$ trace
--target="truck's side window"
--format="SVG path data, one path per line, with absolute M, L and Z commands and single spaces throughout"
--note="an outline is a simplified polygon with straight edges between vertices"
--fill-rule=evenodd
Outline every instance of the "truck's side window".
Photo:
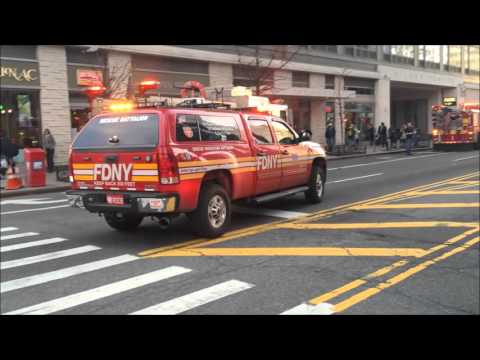
M 258 144 L 273 144 L 273 139 L 268 124 L 266 120 L 254 119 L 250 118 L 248 121 L 249 127 L 251 131 L 253 136 Z
M 195 141 L 200 141 L 200 136 L 198 123 L 199 119 L 199 115 L 189 115 L 181 114 L 177 115 L 176 124 L 176 140 L 180 142 Z
M 240 131 L 238 127 L 237 123 L 234 117 L 228 116 L 213 116 L 200 115 L 200 127 L 201 137 L 202 141 L 240 141 Z
M 280 144 L 285 145 L 294 144 L 296 136 L 295 135 L 286 125 L 280 122 L 276 121 L 272 121 L 272 125 L 278 141 Z

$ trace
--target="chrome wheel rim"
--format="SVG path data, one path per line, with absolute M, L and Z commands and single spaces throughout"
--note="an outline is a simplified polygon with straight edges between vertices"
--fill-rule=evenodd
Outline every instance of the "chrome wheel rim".
M 209 221 L 212 227 L 216 228 L 220 228 L 224 223 L 226 218 L 227 212 L 226 204 L 224 199 L 218 195 L 214 195 L 210 200 L 208 206 L 208 215 Z
M 316 183 L 316 187 L 318 196 L 321 197 L 323 192 L 323 185 L 322 178 L 320 174 L 320 173 L 317 174 Z

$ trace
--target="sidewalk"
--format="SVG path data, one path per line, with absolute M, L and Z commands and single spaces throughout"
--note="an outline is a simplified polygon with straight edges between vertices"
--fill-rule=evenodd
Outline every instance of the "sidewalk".
M 56 173 L 55 172 L 51 173 L 47 173 L 46 180 L 46 186 L 42 187 L 24 187 L 20 189 L 16 190 L 5 190 L 5 186 L 6 180 L 4 179 L 0 180 L 0 188 L 1 186 L 0 194 L 0 198 L 4 198 L 16 196 L 25 195 L 45 193 L 53 192 L 62 191 L 66 190 L 70 188 L 70 184 L 66 182 L 61 182 L 56 180 Z
M 388 154 L 405 153 L 406 150 L 403 148 L 386 151 L 380 146 L 371 146 L 367 145 L 367 152 L 365 153 L 338 156 L 332 155 L 327 155 L 327 160 L 330 161 L 353 158 L 367 157 L 372 156 Z M 413 152 L 432 150 L 432 146 L 427 146 L 425 147 L 421 147 L 413 148 L 412 151 Z
M 70 189 L 70 184 L 65 182 L 60 182 L 56 180 L 56 173 L 47 173 L 46 186 L 44 187 L 26 188 L 26 187 L 16 190 L 4 190 L 6 180 L 1 179 L 0 183 L 2 188 L 0 191 L 0 199 L 16 196 L 46 193 L 64 191 Z M 327 155 L 327 161 L 333 161 L 345 159 L 366 157 L 370 156 L 390 154 L 400 153 L 404 153 L 405 149 L 396 149 L 389 151 L 385 151 L 380 147 L 367 147 L 367 153 L 363 154 L 345 155 L 339 156 Z M 413 150 L 415 152 L 429 150 L 431 150 L 431 147 L 426 147 L 424 148 L 417 148 Z

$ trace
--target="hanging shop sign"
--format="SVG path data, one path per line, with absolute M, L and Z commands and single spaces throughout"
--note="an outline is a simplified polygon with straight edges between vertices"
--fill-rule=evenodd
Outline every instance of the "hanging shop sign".
M 95 86 L 103 83 L 103 72 L 99 70 L 83 69 L 77 69 L 76 72 L 77 85 L 82 86 Z
M 443 104 L 445 106 L 456 106 L 457 104 L 457 98 L 455 97 L 443 97 L 442 105 Z
M 29 62 L 11 61 L 2 59 L 0 69 L 0 77 L 2 86 L 15 85 L 39 85 L 39 81 L 38 64 L 36 63 Z

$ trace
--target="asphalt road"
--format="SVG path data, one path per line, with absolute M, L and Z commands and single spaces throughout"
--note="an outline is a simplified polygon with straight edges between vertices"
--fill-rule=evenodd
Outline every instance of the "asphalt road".
M 68 208 L 63 192 L 3 199 L 1 205 L 1 313 L 106 314 L 323 314 L 479 314 L 479 249 L 478 245 L 479 193 L 479 152 L 420 152 L 409 158 L 402 154 L 334 161 L 329 163 L 325 200 L 319 205 L 307 205 L 300 194 L 254 207 L 236 205 L 231 232 L 216 240 L 198 239 L 191 235 L 186 217 L 177 218 L 168 230 L 162 230 L 148 218 L 135 233 L 120 233 L 110 229 L 100 217 L 81 210 Z

